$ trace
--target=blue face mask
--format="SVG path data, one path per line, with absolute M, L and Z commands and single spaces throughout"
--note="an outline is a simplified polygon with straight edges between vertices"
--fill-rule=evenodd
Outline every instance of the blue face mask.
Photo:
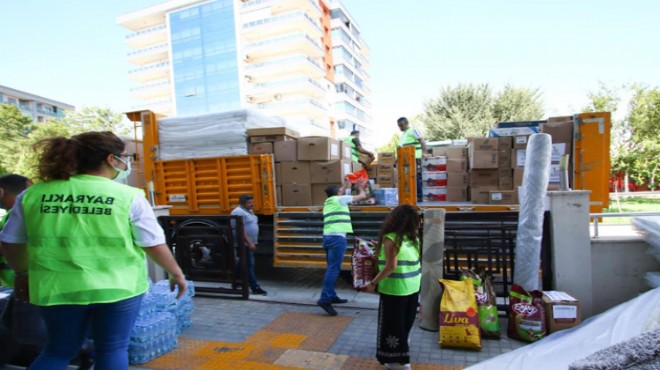
M 111 167 L 119 173 L 114 177 L 113 181 L 114 180 L 122 180 L 127 178 L 130 174 L 132 169 L 131 168 L 131 162 L 124 161 L 124 160 L 117 156 L 113 156 L 118 160 L 126 165 L 126 169 L 124 170 L 114 166 Z

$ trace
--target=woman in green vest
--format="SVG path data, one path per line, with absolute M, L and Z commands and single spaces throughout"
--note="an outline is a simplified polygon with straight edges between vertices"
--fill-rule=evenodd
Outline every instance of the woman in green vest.
M 170 288 L 178 287 L 178 298 L 184 294 L 186 287 L 185 278 L 165 242 L 164 233 L 142 191 L 113 181 L 129 175 L 134 154 L 125 153 L 125 143 L 111 132 L 88 132 L 68 138 L 55 137 L 42 140 L 35 145 L 39 158 L 38 171 L 41 182 L 32 186 L 19 196 L 0 237 L 2 252 L 15 273 L 15 294 L 17 299 L 39 306 L 47 328 L 47 345 L 30 369 L 66 369 L 69 362 L 77 353 L 90 330 L 95 344 L 95 369 L 128 369 L 128 340 L 139 310 L 141 299 L 148 288 L 145 254 L 170 274 Z
M 372 281 L 360 287 L 360 291 L 371 292 L 378 291 L 380 295 L 378 322 L 377 353 L 377 360 L 388 369 L 410 369 L 409 340 L 409 333 L 412 328 L 417 311 L 421 277 L 420 249 L 419 236 L 420 218 L 415 208 L 408 205 L 402 205 L 395 208 L 388 216 L 384 222 L 379 235 L 376 250 L 378 261 L 379 271 Z

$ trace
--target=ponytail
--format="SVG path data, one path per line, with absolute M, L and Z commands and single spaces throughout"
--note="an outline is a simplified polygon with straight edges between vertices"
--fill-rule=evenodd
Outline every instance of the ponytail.
M 76 156 L 78 144 L 76 140 L 62 137 L 54 137 L 41 140 L 34 144 L 34 150 L 39 153 L 39 161 L 38 168 L 39 178 L 44 181 L 57 180 L 67 180 L 78 171 L 77 160 Z

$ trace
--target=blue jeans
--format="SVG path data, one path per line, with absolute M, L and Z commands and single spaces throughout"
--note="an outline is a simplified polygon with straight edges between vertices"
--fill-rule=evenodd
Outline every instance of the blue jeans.
M 326 253 L 327 267 L 323 282 L 323 289 L 318 303 L 331 303 L 332 299 L 337 297 L 335 289 L 336 281 L 341 269 L 342 262 L 347 248 L 347 242 L 344 236 L 323 235 L 323 247 Z
M 136 320 L 143 295 L 116 302 L 85 305 L 66 305 L 44 306 L 40 308 L 46 326 L 48 337 L 45 349 L 30 367 L 29 370 L 47 370 L 66 369 L 70 360 L 77 355 L 91 328 L 95 349 L 95 360 L 94 369 L 99 370 L 121 370 L 128 369 L 128 347 L 130 335 Z
M 251 289 L 255 289 L 258 285 L 255 272 L 254 253 L 253 251 L 246 247 L 248 281 Z M 240 278 L 241 274 L 240 273 L 241 263 L 240 258 L 236 265 L 236 275 Z

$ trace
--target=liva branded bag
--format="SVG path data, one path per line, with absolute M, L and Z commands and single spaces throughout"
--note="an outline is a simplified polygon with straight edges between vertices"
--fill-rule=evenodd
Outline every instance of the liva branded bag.
M 501 337 L 500 326 L 496 301 L 496 297 L 492 282 L 492 277 L 480 268 L 477 273 L 471 269 L 461 270 L 461 280 L 472 278 L 475 291 L 475 298 L 477 302 L 479 322 L 481 332 L 484 337 L 499 339 Z
M 360 286 L 372 281 L 377 272 L 377 257 L 374 253 L 374 245 L 375 241 L 367 241 L 356 236 L 351 261 L 353 284 L 353 288 L 356 289 Z
M 514 284 L 510 292 L 509 302 L 508 323 L 508 336 L 514 338 L 530 342 L 538 341 L 546 335 L 545 314 L 541 301 L 543 293 L 539 291 L 526 292 L 521 286 Z
M 443 287 L 443 291 L 440 306 L 439 331 L 439 343 L 441 347 L 451 347 L 481 350 L 481 337 L 479 327 L 479 321 L 473 283 L 471 277 L 461 281 L 456 281 L 443 279 L 439 280 Z

